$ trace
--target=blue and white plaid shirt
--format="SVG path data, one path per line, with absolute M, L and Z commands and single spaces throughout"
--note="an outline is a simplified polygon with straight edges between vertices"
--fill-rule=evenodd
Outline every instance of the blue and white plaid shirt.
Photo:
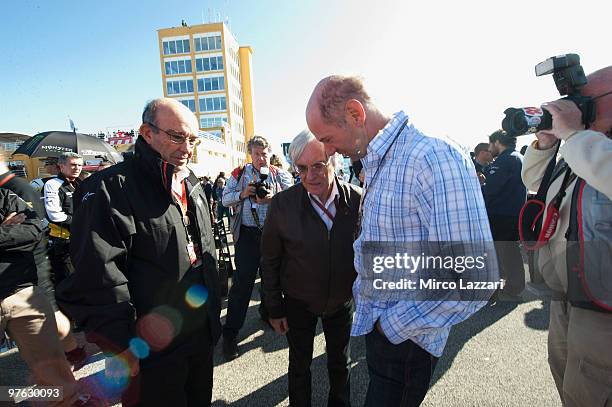
M 442 354 L 452 326 L 466 319 L 487 303 L 479 301 L 385 301 L 360 298 L 360 285 L 366 273 L 362 247 L 365 242 L 411 242 L 418 241 L 441 242 L 455 242 L 492 241 L 487 215 L 480 187 L 471 159 L 465 151 L 450 139 L 425 136 L 408 122 L 382 162 L 382 157 L 399 129 L 408 118 L 404 112 L 398 112 L 380 132 L 369 143 L 366 156 L 362 159 L 367 193 L 363 203 L 363 216 L 360 234 L 354 244 L 355 258 L 354 262 L 358 275 L 353 287 L 356 306 L 351 336 L 359 336 L 371 332 L 378 319 L 387 338 L 394 344 L 399 344 L 409 339 L 436 357 Z M 497 267 L 489 269 L 488 281 L 498 280 Z M 379 172 L 374 182 L 370 184 L 378 167 Z

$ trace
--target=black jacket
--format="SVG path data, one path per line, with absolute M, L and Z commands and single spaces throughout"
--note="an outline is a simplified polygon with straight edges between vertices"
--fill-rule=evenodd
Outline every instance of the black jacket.
M 37 273 L 39 268 L 47 268 L 43 271 L 48 272 L 48 263 L 45 256 L 46 247 L 44 239 L 44 230 L 42 220 L 32 208 L 41 203 L 36 194 L 26 181 L 9 173 L 0 175 L 0 225 L 11 212 L 26 214 L 26 220 L 20 224 L 11 226 L 0 226 L 0 300 L 10 296 L 20 289 L 37 284 Z M 19 193 L 23 198 L 16 194 Z
M 312 314 L 321 315 L 336 311 L 352 298 L 352 285 L 355 278 L 353 243 L 361 194 L 361 188 L 341 181 L 336 181 L 338 185 L 339 199 L 332 229 L 328 232 L 327 227 L 313 208 L 303 184 L 297 184 L 273 197 L 265 223 L 261 241 L 261 265 L 265 302 L 271 318 L 285 317 L 284 296 L 300 301 Z
M 137 335 L 144 336 L 142 329 L 151 329 L 151 325 L 143 323 L 136 327 L 136 321 L 149 314 L 154 320 L 165 319 L 173 325 L 174 334 L 185 335 L 198 324 L 209 323 L 213 345 L 220 335 L 220 302 L 216 255 L 208 207 L 202 186 L 192 172 L 185 181 L 188 204 L 189 227 L 203 265 L 194 270 L 191 266 L 187 249 L 187 232 L 179 205 L 170 192 L 174 167 L 162 159 L 141 137 L 135 144 L 135 157 L 104 170 L 95 178 L 97 182 L 89 184 L 90 191 L 85 191 L 79 209 L 74 216 L 71 231 L 71 258 L 76 271 L 59 285 L 57 291 L 58 304 L 86 330 L 88 340 L 96 343 L 103 349 L 118 351 L 127 348 L 129 340 Z M 206 286 L 208 297 L 205 305 L 192 309 L 186 305 L 186 290 L 196 282 Z M 153 323 L 153 331 L 160 328 Z
M 34 209 L 39 219 L 45 219 L 46 213 L 43 202 L 40 196 L 40 192 L 36 190 L 23 178 L 14 176 L 10 172 L 0 175 L 0 183 L 1 187 L 12 191 L 25 201 L 29 208 Z M 51 279 L 51 267 L 47 255 L 47 236 L 48 230 L 45 226 L 42 240 L 33 248 L 34 259 L 37 267 L 38 285 L 46 295 L 54 309 L 57 310 L 57 305 L 55 299 L 54 283 Z
M 522 156 L 512 148 L 508 148 L 501 153 L 490 165 L 484 168 L 484 174 L 486 178 L 486 182 L 482 189 L 488 214 L 490 216 L 505 216 L 518 217 L 521 209 L 526 200 L 526 188 L 521 179 L 522 160 Z

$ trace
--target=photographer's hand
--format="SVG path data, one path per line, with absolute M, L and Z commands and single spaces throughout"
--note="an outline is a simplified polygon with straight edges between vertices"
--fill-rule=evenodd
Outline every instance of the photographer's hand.
M 240 199 L 242 200 L 246 199 L 250 196 L 255 196 L 255 186 L 251 184 L 248 184 L 242 191 L 240 194 Z
M 559 141 L 551 131 L 547 130 L 543 130 L 538 132 L 535 134 L 538 141 L 537 144 L 537 150 L 547 150 L 555 146 Z
M 273 196 L 269 191 L 268 196 L 267 194 L 265 198 L 262 198 L 256 197 L 256 200 L 257 204 L 270 204 L 272 199 L 272 195 Z
M 541 106 L 551 114 L 553 121 L 552 128 L 548 134 L 552 134 L 556 138 L 560 140 L 566 140 L 580 130 L 584 130 L 584 126 L 582 123 L 582 114 L 581 112 L 574 102 L 567 100 L 559 100 L 547 103 Z M 542 144 L 538 140 L 539 145 Z

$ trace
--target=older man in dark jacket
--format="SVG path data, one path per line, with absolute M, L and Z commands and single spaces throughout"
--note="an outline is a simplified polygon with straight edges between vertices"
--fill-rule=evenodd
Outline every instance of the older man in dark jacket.
M 300 184 L 278 194 L 273 198 L 262 236 L 262 258 L 261 262 L 265 301 L 270 317 L 270 321 L 276 332 L 287 335 L 289 346 L 289 397 L 291 406 L 311 406 L 311 382 L 310 365 L 312 360 L 313 344 L 317 322 L 321 318 L 326 341 L 330 387 L 328 405 L 346 406 L 350 405 L 350 371 L 349 342 L 353 306 L 351 288 L 356 275 L 353 264 L 353 237 L 357 221 L 361 190 L 335 177 L 333 161 L 326 154 L 322 143 L 318 142 L 310 132 L 305 130 L 294 139 L 289 150 L 292 161 L 302 180 Z
M 186 166 L 198 142 L 198 127 L 195 115 L 174 99 L 157 99 L 146 105 L 133 158 L 103 171 L 84 194 L 72 225 L 71 257 L 76 271 L 60 284 L 57 295 L 59 304 L 86 330 L 88 339 L 97 343 L 103 350 L 118 355 L 107 359 L 106 376 L 136 376 L 122 400 L 124 406 L 205 406 L 211 403 L 213 368 L 212 356 L 214 346 L 220 335 L 220 303 L 215 249 L 208 206 L 202 185 Z M 129 372 L 120 368 L 127 364 Z

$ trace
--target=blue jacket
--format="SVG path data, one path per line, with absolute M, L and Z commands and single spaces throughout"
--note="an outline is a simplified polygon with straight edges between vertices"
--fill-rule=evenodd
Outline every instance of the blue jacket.
M 513 149 L 508 148 L 501 153 L 489 166 L 484 168 L 484 174 L 486 178 L 486 182 L 483 188 L 483 193 L 488 214 L 500 216 L 518 216 L 522 207 L 526 200 L 526 188 L 521 179 L 522 157 L 518 152 Z

